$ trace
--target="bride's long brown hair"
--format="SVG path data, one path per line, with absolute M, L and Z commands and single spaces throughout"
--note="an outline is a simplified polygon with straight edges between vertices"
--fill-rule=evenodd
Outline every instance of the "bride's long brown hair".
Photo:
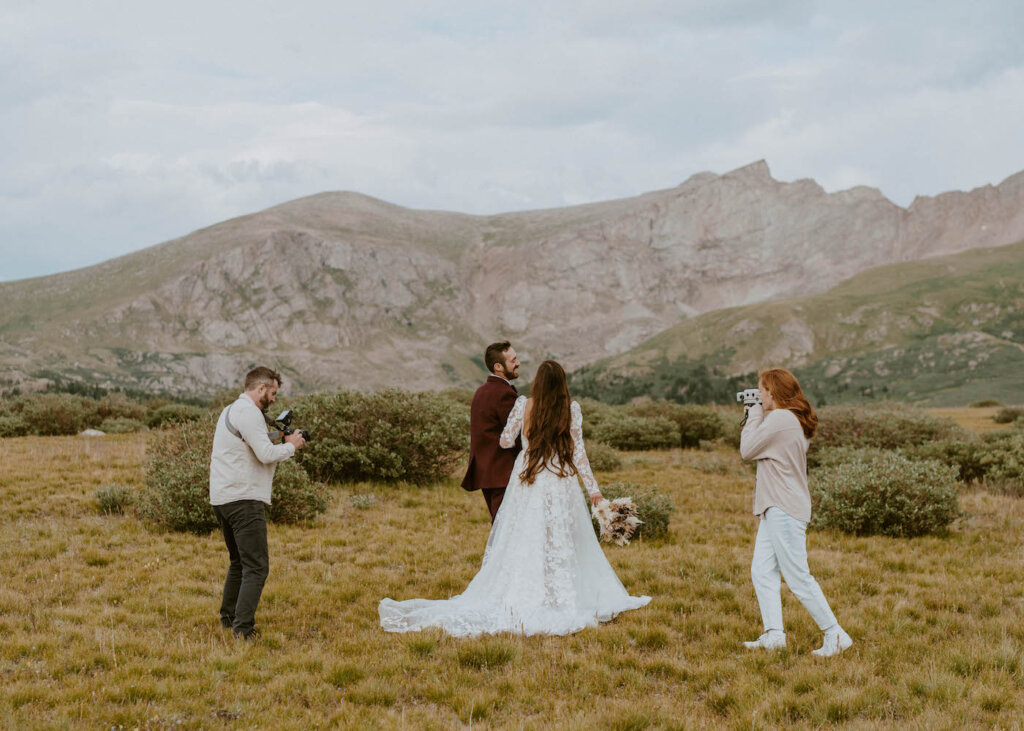
M 520 476 L 524 483 L 532 484 L 539 472 L 546 468 L 553 468 L 556 463 L 558 477 L 577 475 L 577 469 L 573 461 L 573 443 L 570 431 L 571 424 L 570 397 L 564 369 L 554 360 L 546 360 L 540 364 L 531 386 L 531 411 L 524 424 L 524 428 L 529 444 L 526 466 Z

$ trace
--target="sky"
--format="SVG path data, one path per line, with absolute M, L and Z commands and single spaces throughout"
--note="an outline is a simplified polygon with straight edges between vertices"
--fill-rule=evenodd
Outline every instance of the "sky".
M 0 12 L 0 282 L 82 267 L 168 240 L 223 220 L 328 189 L 357 191 L 405 206 L 480 214 L 561 206 L 630 196 L 678 185 L 700 171 L 723 173 L 764 158 L 777 180 L 816 179 L 828 192 L 868 184 L 905 207 L 917 196 L 994 184 L 1024 169 L 1024 4 L 1018 0 L 812 2 L 808 0 L 449 0 L 148 2 L 97 0 L 2 0 Z

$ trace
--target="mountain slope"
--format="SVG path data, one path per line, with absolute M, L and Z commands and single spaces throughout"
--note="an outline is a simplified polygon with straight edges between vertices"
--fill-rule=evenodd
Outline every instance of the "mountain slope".
M 631 198 L 566 208 L 486 216 L 408 209 L 354 193 L 324 193 L 227 221 L 178 239 L 82 270 L 0 285 L 0 387 L 33 388 L 56 379 L 199 394 L 231 385 L 252 363 L 265 362 L 281 368 L 297 388 L 402 386 L 421 389 L 469 384 L 480 378 L 482 346 L 503 336 L 513 340 L 527 363 L 554 356 L 571 368 L 623 352 L 688 316 L 737 305 L 823 291 L 867 267 L 1024 239 L 1024 173 L 971 192 L 919 199 L 908 209 L 898 208 L 874 189 L 860 188 L 828 195 L 814 181 L 777 182 L 762 161 L 724 175 L 701 173 L 677 187 Z
M 642 395 L 684 400 L 728 399 L 739 384 L 755 385 L 757 370 L 778 365 L 794 369 L 807 390 L 819 400 L 838 401 L 889 396 L 939 405 L 958 405 L 986 397 L 1019 403 L 1024 371 L 1024 242 L 1011 245 L 872 269 L 843 282 L 826 293 L 716 311 L 685 320 L 631 350 L 575 372 L 572 379 L 574 392 L 620 401 Z

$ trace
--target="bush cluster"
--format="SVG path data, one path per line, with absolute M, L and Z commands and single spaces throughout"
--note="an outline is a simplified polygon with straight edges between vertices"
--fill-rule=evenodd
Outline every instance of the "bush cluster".
M 995 432 L 985 435 L 981 441 L 978 459 L 981 468 L 984 472 L 986 485 L 994 491 L 1024 497 L 1024 429 L 1005 432 Z
M 996 423 L 1005 424 L 1016 422 L 1020 420 L 1024 417 L 1024 407 L 1002 407 L 992 418 Z
M 730 426 L 717 409 L 707 406 L 682 404 L 666 401 L 646 401 L 629 406 L 630 415 L 645 418 L 664 418 L 674 422 L 681 436 L 678 445 L 684 448 L 697 448 L 702 441 L 710 442 L 726 436 Z
M 150 439 L 145 485 L 139 496 L 137 511 L 143 520 L 170 530 L 206 534 L 217 527 L 217 521 L 209 502 L 209 465 L 216 419 L 210 415 L 205 418 L 184 423 L 153 435 Z
M 996 399 L 981 399 L 983 400 L 976 401 L 969 404 L 970 408 L 998 407 L 1003 405 L 1003 403 Z
M 827 407 L 818 411 L 819 420 L 818 429 L 811 447 L 817 449 L 831 447 L 869 447 L 891 450 L 946 439 L 963 439 L 967 437 L 967 433 L 952 421 L 935 417 L 920 409 L 894 405 L 854 407 L 847 406 Z
M 169 530 L 206 534 L 219 526 L 209 501 L 209 465 L 216 419 L 211 413 L 201 418 L 183 422 L 154 434 L 151 438 L 145 485 L 139 494 L 137 510 L 141 519 Z M 272 504 L 268 510 L 268 520 L 279 523 L 305 522 L 326 511 L 328 499 L 327 486 L 311 480 L 298 464 L 288 460 L 277 465 L 272 493 Z
M 208 414 L 209 410 L 193 405 L 172 403 L 160 406 L 154 409 L 148 414 L 147 425 L 151 428 L 161 428 L 168 425 L 197 420 Z
M 586 444 L 586 451 L 591 466 L 594 471 L 612 471 L 620 469 L 623 463 L 621 455 L 613 448 L 601 442 L 595 441 Z
M 680 433 L 674 422 L 664 417 L 649 417 L 620 416 L 605 420 L 591 430 L 593 439 L 620 450 L 644 450 L 670 448 L 678 446 L 680 442 Z
M 145 403 L 119 393 L 113 393 L 99 398 L 67 393 L 45 392 L 26 394 L 5 398 L 0 403 L 0 437 L 36 435 L 43 436 L 73 435 L 91 427 L 109 433 L 124 433 L 144 430 L 147 426 L 154 428 L 169 423 L 199 418 L 209 411 L 201 407 L 156 399 Z
M 634 534 L 634 538 L 657 538 L 667 536 L 669 527 L 670 517 L 676 508 L 670 497 L 659 492 L 656 486 L 648 487 L 629 482 L 614 482 L 600 488 L 602 495 L 610 501 L 622 497 L 630 497 L 637 508 L 638 518 L 643 521 Z M 595 531 L 599 534 L 599 529 L 595 520 Z
M 436 394 L 389 390 L 372 394 L 345 391 L 312 395 L 295 406 L 295 423 L 311 431 L 313 439 L 299 454 L 298 460 L 313 478 L 325 481 L 353 482 L 369 480 L 423 484 L 449 476 L 463 458 L 469 443 L 469 413 L 464 403 Z
M 954 469 L 957 480 L 964 484 L 979 484 L 993 492 L 1024 497 L 1024 430 L 992 432 L 982 437 L 966 437 L 962 439 L 946 439 L 910 446 L 896 450 L 887 450 L 874 447 L 834 447 L 812 450 L 808 453 L 808 467 L 813 471 L 823 468 L 834 468 L 850 461 L 873 461 L 894 453 L 914 462 L 931 461 L 941 463 Z
M 933 460 L 915 461 L 894 453 L 871 456 L 853 457 L 841 463 L 822 467 L 812 474 L 811 493 L 815 504 L 812 521 L 817 527 L 839 530 L 859 535 L 878 534 L 897 537 L 910 537 L 942 532 L 959 516 L 956 468 Z
M 985 455 L 993 451 L 982 440 L 974 438 L 945 439 L 907 447 L 900 452 L 909 459 L 918 460 L 935 460 L 956 468 L 958 480 L 966 484 L 982 481 L 987 477 L 989 471 L 986 466 Z
M 645 400 L 625 406 L 612 406 L 589 399 L 580 399 L 584 417 L 584 434 L 588 442 L 598 441 L 620 450 L 641 450 L 677 447 L 698 448 L 702 442 L 724 441 L 738 446 L 739 429 L 715 407 L 680 404 L 668 401 Z
M 330 495 L 328 488 L 324 483 L 313 481 L 305 471 L 293 458 L 278 464 L 274 477 L 272 496 L 272 503 L 267 512 L 269 520 L 274 523 L 285 524 L 297 524 L 310 522 L 318 515 L 327 511 Z
M 140 431 L 146 428 L 146 424 L 137 419 L 125 417 L 108 417 L 101 422 L 98 428 L 105 433 L 110 434 L 115 434 L 132 433 Z

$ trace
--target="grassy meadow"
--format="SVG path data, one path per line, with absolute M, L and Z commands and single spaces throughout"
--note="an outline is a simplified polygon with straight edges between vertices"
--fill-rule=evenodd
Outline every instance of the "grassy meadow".
M 133 517 L 100 515 L 94 493 L 108 483 L 141 484 L 146 435 L 105 436 L 0 438 L 0 726 L 7 728 L 598 728 L 603 729 L 816 727 L 847 723 L 856 727 L 1019 727 L 1024 712 L 1024 500 L 972 490 L 960 498 L 965 515 L 948 536 L 908 540 L 809 532 L 810 566 L 855 645 L 840 657 L 823 661 L 809 653 L 820 644 L 819 630 L 788 590 L 783 589 L 789 648 L 779 653 L 748 652 L 739 644 L 760 634 L 760 617 L 748 574 L 756 523 L 750 514 L 753 474 L 732 451 L 669 450 L 625 455 L 623 468 L 597 477 L 657 486 L 676 503 L 670 538 L 605 549 L 630 593 L 652 595 L 651 605 L 570 637 L 491 637 L 457 640 L 437 632 L 391 635 L 378 629 L 379 598 L 446 597 L 461 591 L 478 569 L 489 527 L 483 499 L 460 489 L 455 480 L 427 488 L 365 484 L 336 488 L 329 511 L 309 527 L 270 526 L 271 572 L 256 619 L 264 636 L 248 646 L 220 629 L 217 613 L 227 555 L 220 536 L 157 533 Z M 953 414 L 969 425 L 977 409 Z

